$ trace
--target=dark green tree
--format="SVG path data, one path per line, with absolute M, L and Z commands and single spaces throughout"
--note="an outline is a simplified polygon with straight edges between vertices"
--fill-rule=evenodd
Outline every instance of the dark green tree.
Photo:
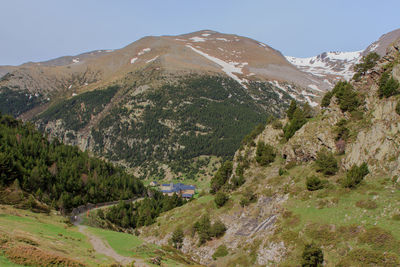
M 320 247 L 313 243 L 309 244 L 307 244 L 304 249 L 302 255 L 302 262 L 301 266 L 304 267 L 321 267 L 323 266 L 324 258 L 323 253 Z
M 225 204 L 229 199 L 229 197 L 224 193 L 219 191 L 219 192 L 216 193 L 214 201 L 217 207 L 219 208 L 225 205 Z
M 294 100 L 292 100 L 289 107 L 286 112 L 288 119 L 291 120 L 293 119 L 294 112 L 296 111 L 297 107 L 297 102 Z
M 372 52 L 362 58 L 360 63 L 355 65 L 354 67 L 354 71 L 358 74 L 357 77 L 358 77 L 363 74 L 368 70 L 373 68 L 376 64 L 380 57 L 376 52 Z
M 338 170 L 338 166 L 337 161 L 332 152 L 329 152 L 325 149 L 323 149 L 317 153 L 316 163 L 317 167 L 317 171 L 321 172 L 325 175 L 334 175 Z
M 323 188 L 323 184 L 321 180 L 318 177 L 314 176 L 310 176 L 312 177 L 307 177 L 306 182 L 306 184 L 307 190 L 312 191 L 318 190 Z
M 389 72 L 384 72 L 381 77 L 380 79 L 379 86 L 379 92 L 378 90 L 379 96 L 380 98 L 385 97 L 389 97 L 400 93 L 399 88 L 400 87 L 399 82 L 392 77 L 390 76 Z
M 266 166 L 273 162 L 275 160 L 276 154 L 274 149 L 271 145 L 267 144 L 266 145 L 263 141 L 259 141 L 257 145 L 256 156 L 255 158 L 258 163 L 262 166 Z
M 170 240 L 172 244 L 176 249 L 180 249 L 182 247 L 184 236 L 183 230 L 182 229 L 178 227 L 179 228 L 176 228 L 172 235 L 172 236 Z
M 361 182 L 364 178 L 369 172 L 368 167 L 366 163 L 364 163 L 359 166 L 355 165 L 347 172 L 346 177 L 343 182 L 343 186 L 347 188 L 353 188 L 357 187 L 357 185 L 361 183 Z

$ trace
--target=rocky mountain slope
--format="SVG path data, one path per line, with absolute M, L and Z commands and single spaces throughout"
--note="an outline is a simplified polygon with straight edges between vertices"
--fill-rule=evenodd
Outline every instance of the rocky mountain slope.
M 379 39 L 370 45 L 365 50 L 350 52 L 325 52 L 317 56 L 306 58 L 299 58 L 287 56 L 287 60 L 297 67 L 300 70 L 320 77 L 328 81 L 333 84 L 338 80 L 344 79 L 347 80 L 351 79 L 355 73 L 353 69 L 354 65 L 360 62 L 361 58 L 372 52 L 375 52 L 382 56 L 386 54 L 386 50 L 394 41 L 400 37 L 400 29 L 397 29 L 381 36 Z
M 33 121 L 52 138 L 56 137 L 68 144 L 78 145 L 82 150 L 89 150 L 111 160 L 132 168 L 141 176 L 168 177 L 190 173 L 191 177 L 201 171 L 206 162 L 194 160 L 202 156 L 224 158 L 231 157 L 245 134 L 268 116 L 281 116 L 287 105 L 294 99 L 315 106 L 323 93 L 330 86 L 315 76 L 299 71 L 284 58 L 280 52 L 264 44 L 248 38 L 206 30 L 178 36 L 145 37 L 121 49 L 109 51 L 100 50 L 71 57 L 64 57 L 40 63 L 29 63 L 16 67 L 0 79 L 0 111 Z
M 398 228 L 400 196 L 399 186 L 400 146 L 400 86 L 394 82 L 396 90 L 382 97 L 383 77 L 385 72 L 396 81 L 400 81 L 400 39 L 388 48 L 387 54 L 378 61 L 376 66 L 366 72 L 357 82 L 344 83 L 351 92 L 339 93 L 336 88 L 329 104 L 318 114 L 309 120 L 288 140 L 284 139 L 287 124 L 293 123 L 293 118 L 272 122 L 251 142 L 247 142 L 236 152 L 229 177 L 220 190 L 228 196 L 229 200 L 219 208 L 216 204 L 217 195 L 207 194 L 181 207 L 163 214 L 154 225 L 141 229 L 141 237 L 158 244 L 168 244 L 173 232 L 179 228 L 185 233 L 181 249 L 203 264 L 213 266 L 297 266 L 301 260 L 305 244 L 315 243 L 324 253 L 324 266 L 396 266 L 400 264 L 400 233 Z M 195 223 L 202 216 L 208 216 L 212 222 L 222 221 L 228 228 L 221 238 L 214 238 L 199 245 L 201 238 Z M 270 163 L 263 164 L 265 150 L 264 143 L 272 146 L 276 158 L 269 154 Z M 352 99 L 357 98 L 351 111 L 343 103 L 343 97 L 346 93 Z M 242 175 L 245 182 L 238 189 L 237 177 Z

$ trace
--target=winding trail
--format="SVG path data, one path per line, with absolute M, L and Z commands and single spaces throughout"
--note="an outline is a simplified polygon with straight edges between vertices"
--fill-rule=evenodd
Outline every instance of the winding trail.
M 123 265 L 127 265 L 133 262 L 135 267 L 146 267 L 150 266 L 144 260 L 140 258 L 129 257 L 123 256 L 119 254 L 112 248 L 110 246 L 106 241 L 88 231 L 87 226 L 81 225 L 82 221 L 81 216 L 85 213 L 80 213 L 82 214 L 77 215 L 77 219 L 74 223 L 78 228 L 80 232 L 87 236 L 94 249 L 97 253 L 103 254 L 114 259 L 117 262 Z M 112 205 L 100 207 L 102 208 L 109 207 L 117 204 Z M 142 200 L 138 199 L 134 201 Z M 99 208 L 94 208 L 97 209 Z

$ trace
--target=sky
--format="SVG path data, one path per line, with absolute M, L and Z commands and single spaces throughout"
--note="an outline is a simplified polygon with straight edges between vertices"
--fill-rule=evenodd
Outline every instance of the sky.
M 177 35 L 207 29 L 249 37 L 267 44 L 280 51 L 285 55 L 300 57 L 307 57 L 316 55 L 326 51 L 354 51 L 364 49 L 383 34 L 400 27 L 399 11 L 400 7 L 400 0 L 277 0 L 273 1 L 267 0 L 152 0 L 143 1 L 132 0 L 0 0 L 0 65 L 17 65 L 30 61 L 42 61 L 66 55 L 74 55 L 89 51 L 101 49 L 119 49 L 145 36 L 154 35 Z

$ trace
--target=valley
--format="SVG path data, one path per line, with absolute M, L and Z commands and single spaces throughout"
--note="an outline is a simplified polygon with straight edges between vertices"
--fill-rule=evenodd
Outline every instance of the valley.
M 204 30 L 183 35 L 145 37 L 121 49 L 96 51 L 47 61 L 0 68 L 0 180 L 0 266 L 330 266 L 400 266 L 400 175 L 400 34 L 398 30 L 386 34 L 361 52 L 328 52 L 309 58 L 286 57 L 268 45 L 246 37 Z M 178 189 L 173 193 L 166 184 L 178 184 L 189 191 Z

